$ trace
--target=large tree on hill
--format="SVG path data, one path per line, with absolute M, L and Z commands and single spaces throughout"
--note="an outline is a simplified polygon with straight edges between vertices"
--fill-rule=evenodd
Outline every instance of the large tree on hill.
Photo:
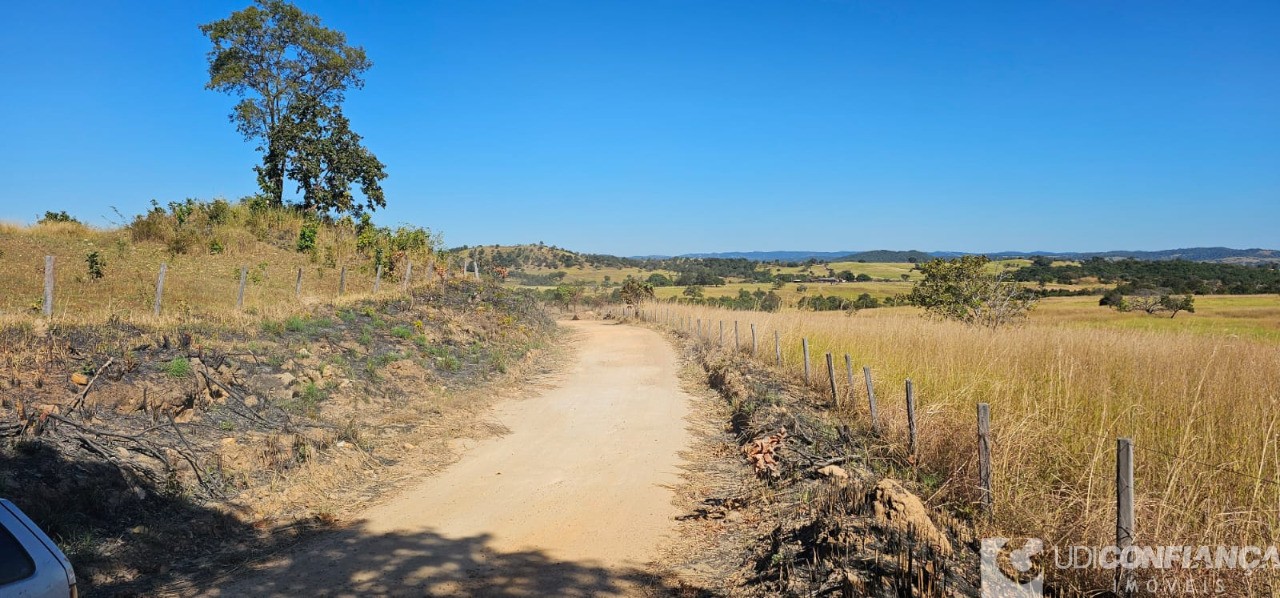
M 206 88 L 241 97 L 230 117 L 247 140 L 257 140 L 264 159 L 256 169 L 262 191 L 277 205 L 283 205 L 284 179 L 294 179 L 303 193 L 303 205 L 314 210 L 360 211 L 386 205 L 378 181 L 385 177 L 382 164 L 361 143 L 340 110 L 347 89 L 363 87 L 362 74 L 372 66 L 362 47 L 348 45 L 344 33 L 322 26 L 320 19 L 283 0 L 255 0 L 254 4 L 223 19 L 199 26 L 214 47 L 208 52 L 209 78 Z M 352 183 L 360 183 L 367 201 L 356 205 L 349 192 Z

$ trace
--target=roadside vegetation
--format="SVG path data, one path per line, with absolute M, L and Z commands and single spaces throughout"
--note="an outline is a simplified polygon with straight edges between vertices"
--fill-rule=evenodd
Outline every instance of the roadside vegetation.
M 822 354 L 850 355 L 854 366 L 869 365 L 874 373 L 882 431 L 878 436 L 884 455 L 907 467 L 901 452 L 906 445 L 904 379 L 914 382 L 920 433 L 918 476 L 926 502 L 974 522 L 981 536 L 1041 537 L 1053 545 L 1109 545 L 1115 534 L 1114 478 L 1115 438 L 1131 437 L 1137 450 L 1136 476 L 1139 543 L 1154 545 L 1269 545 L 1277 542 L 1280 463 L 1275 431 L 1280 428 L 1280 363 L 1276 336 L 1243 337 L 1226 331 L 1174 329 L 1169 318 L 1142 318 L 1097 307 L 1095 298 L 1089 312 L 1104 320 L 1162 324 L 1149 329 L 1075 324 L 1070 314 L 1046 305 L 1042 319 L 1032 317 L 1019 326 L 975 327 L 958 321 L 923 318 L 912 308 L 880 309 L 869 317 L 795 311 L 746 313 L 664 302 L 642 307 L 662 318 L 755 324 L 760 340 L 760 362 L 773 363 L 773 333 L 781 334 L 785 376 L 794 381 L 801 377 L 801 337 L 810 341 L 814 392 L 830 394 Z M 977 480 L 974 408 L 978 402 L 992 405 L 994 518 L 982 518 Z M 860 379 L 849 389 L 841 364 L 836 379 L 846 407 L 829 411 L 838 424 L 866 429 L 866 396 Z M 1274 296 L 1197 309 L 1196 322 L 1207 310 L 1243 310 L 1257 302 L 1262 327 L 1280 308 Z M 1248 592 L 1249 578 L 1234 577 L 1232 587 Z M 1071 584 L 1100 581 L 1057 579 L 1058 584 Z

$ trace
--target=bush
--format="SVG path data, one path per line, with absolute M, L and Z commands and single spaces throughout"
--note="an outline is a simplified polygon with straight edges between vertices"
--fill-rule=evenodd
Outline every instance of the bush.
M 317 222 L 312 221 L 304 224 L 299 233 L 296 248 L 297 252 L 308 252 L 314 250 L 316 246 L 316 239 L 319 226 Z
M 104 268 L 106 264 L 97 251 L 91 251 L 86 257 L 86 261 L 89 277 L 94 280 L 98 280 L 104 278 Z
M 38 220 L 37 224 L 67 223 L 82 224 L 78 220 L 71 216 L 65 211 L 60 211 L 56 212 L 50 211 L 46 211 L 43 217 Z

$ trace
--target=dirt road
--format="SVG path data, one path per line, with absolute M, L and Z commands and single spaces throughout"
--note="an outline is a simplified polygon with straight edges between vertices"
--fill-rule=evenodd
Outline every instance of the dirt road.
M 674 524 L 670 487 L 678 481 L 679 452 L 688 442 L 684 419 L 691 398 L 678 388 L 675 352 L 661 336 L 648 329 L 597 321 L 566 322 L 575 331 L 577 356 L 554 389 L 500 405 L 494 416 L 512 432 L 477 444 L 449 469 L 364 514 L 363 520 L 303 546 L 220 587 L 206 589 L 201 596 L 356 596 L 385 595 L 584 596 L 641 594 L 652 581 L 644 568 Z

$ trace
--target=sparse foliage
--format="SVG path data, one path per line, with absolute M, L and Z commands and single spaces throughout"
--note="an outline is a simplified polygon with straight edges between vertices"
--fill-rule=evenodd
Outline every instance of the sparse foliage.
M 970 255 L 952 260 L 933 260 L 920 266 L 923 278 L 916 283 L 909 297 L 910 303 L 924 308 L 930 315 L 993 328 L 1020 320 L 1034 307 L 1036 297 L 1016 283 L 1006 279 L 1004 274 L 991 274 L 985 269 L 990 259 L 985 256 Z

